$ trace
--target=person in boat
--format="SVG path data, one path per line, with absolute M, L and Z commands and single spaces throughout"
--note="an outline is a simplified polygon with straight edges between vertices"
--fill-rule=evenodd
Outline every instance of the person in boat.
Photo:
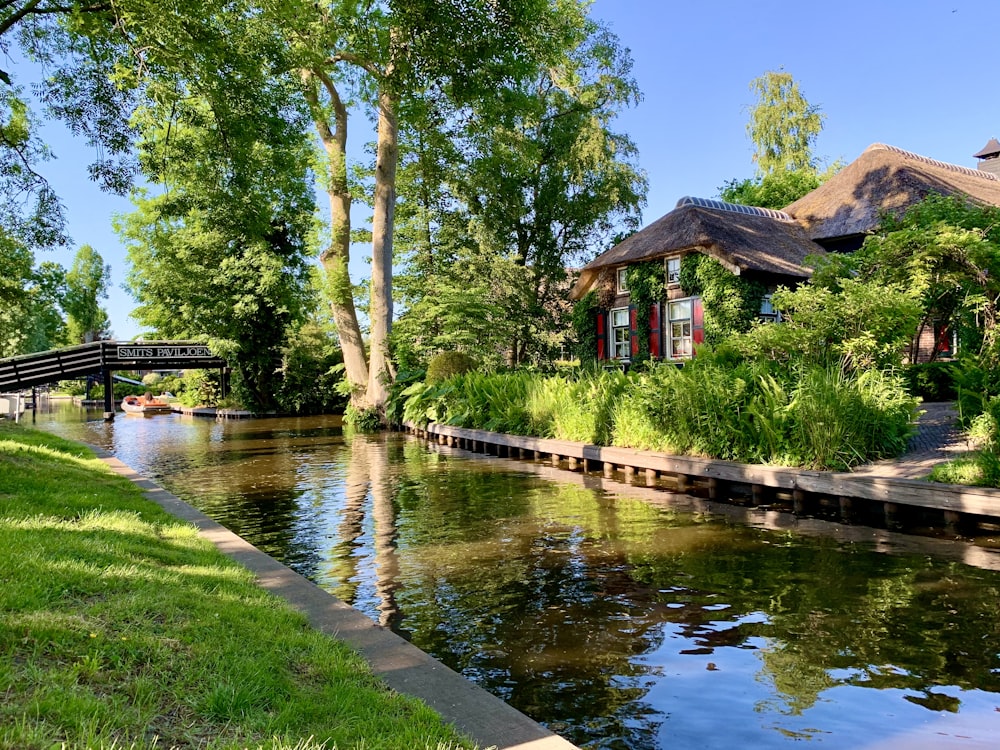
M 143 405 L 147 405 L 153 403 L 155 399 L 150 391 L 146 391 L 144 395 L 141 397 L 140 401 Z

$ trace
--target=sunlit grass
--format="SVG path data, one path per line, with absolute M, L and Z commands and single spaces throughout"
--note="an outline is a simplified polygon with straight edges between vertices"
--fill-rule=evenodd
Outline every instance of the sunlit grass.
M 0 748 L 275 748 L 295 750 L 342 748 L 453 748 L 470 746 L 422 703 L 387 691 L 355 652 L 310 628 L 303 617 L 257 587 L 250 573 L 227 559 L 193 530 L 144 499 L 139 488 L 112 474 L 81 446 L 15 425 L 0 424 L 0 696 Z

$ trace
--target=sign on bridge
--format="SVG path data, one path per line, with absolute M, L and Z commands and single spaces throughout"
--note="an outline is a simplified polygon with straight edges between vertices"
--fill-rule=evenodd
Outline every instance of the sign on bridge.
M 186 345 L 180 346 L 160 345 L 145 346 L 141 345 L 117 346 L 117 357 L 121 360 L 130 360 L 134 359 L 151 360 L 163 359 L 168 360 L 200 359 L 214 357 L 208 346 L 198 345 Z

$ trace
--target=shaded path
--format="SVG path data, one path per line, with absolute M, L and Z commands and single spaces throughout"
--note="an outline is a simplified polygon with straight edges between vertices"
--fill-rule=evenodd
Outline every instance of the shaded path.
M 921 403 L 920 409 L 924 412 L 918 419 L 916 433 L 911 439 L 907 453 L 896 459 L 881 461 L 856 467 L 852 473 L 861 476 L 873 476 L 918 479 L 926 478 L 936 464 L 955 459 L 961 454 L 972 449 L 961 430 L 956 426 L 958 413 L 954 402 Z

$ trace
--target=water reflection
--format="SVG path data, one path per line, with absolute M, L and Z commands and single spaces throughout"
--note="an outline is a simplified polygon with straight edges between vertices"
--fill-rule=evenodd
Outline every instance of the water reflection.
M 988 747 L 1000 729 L 1000 573 L 964 566 L 937 553 L 965 556 L 965 547 L 830 525 L 802 524 L 815 535 L 749 526 L 721 507 L 636 488 L 608 492 L 601 482 L 552 472 L 544 467 L 429 448 L 405 436 L 343 436 L 338 424 L 321 418 L 219 424 L 170 417 L 102 423 L 49 424 L 52 429 L 107 446 L 123 459 L 382 623 L 578 744 L 596 748 L 775 747 L 811 739 L 829 747 Z M 867 537 L 873 536 L 906 552 L 878 555 Z

